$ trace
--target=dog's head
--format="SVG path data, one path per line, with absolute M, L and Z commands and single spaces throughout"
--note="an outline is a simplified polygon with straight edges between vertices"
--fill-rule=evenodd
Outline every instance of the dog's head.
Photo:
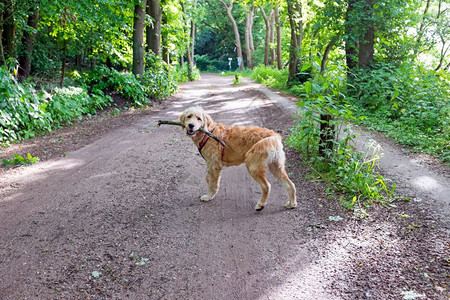
M 186 133 L 190 136 L 194 136 L 198 131 L 201 128 L 208 130 L 211 123 L 213 122 L 210 116 L 204 112 L 203 108 L 197 106 L 186 109 L 180 116 L 180 121 L 185 124 Z

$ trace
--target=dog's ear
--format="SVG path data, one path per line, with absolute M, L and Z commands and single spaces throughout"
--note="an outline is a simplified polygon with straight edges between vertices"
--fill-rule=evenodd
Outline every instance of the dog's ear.
M 209 130 L 209 127 L 213 122 L 212 118 L 207 114 L 205 112 L 203 115 L 204 122 L 204 126 L 203 127 L 208 130 Z
M 180 122 L 184 124 L 185 122 L 185 120 L 186 116 L 184 111 L 180 116 Z M 184 130 L 184 127 L 183 128 Z

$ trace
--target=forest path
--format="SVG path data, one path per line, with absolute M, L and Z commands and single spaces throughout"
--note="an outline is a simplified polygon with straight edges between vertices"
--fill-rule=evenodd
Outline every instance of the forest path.
M 243 166 L 224 169 L 220 190 L 215 199 L 206 203 L 198 200 L 205 190 L 205 163 L 192 143 L 177 126 L 156 126 L 158 119 L 175 120 L 187 106 L 202 105 L 216 121 L 228 124 L 257 125 L 273 129 L 286 136 L 292 123 L 291 114 L 277 98 L 267 96 L 261 86 L 245 81 L 243 85 L 233 86 L 231 77 L 203 74 L 202 80 L 182 85 L 179 93 L 159 110 L 136 118 L 131 123 L 100 134 L 97 139 L 76 150 L 67 150 L 66 157 L 50 159 L 28 167 L 9 170 L 0 175 L 0 299 L 57 299 L 292 299 L 401 299 L 403 292 L 422 294 L 431 299 L 447 299 L 449 238 L 429 209 L 418 208 L 415 202 L 400 203 L 389 211 L 383 208 L 373 209 L 370 218 L 360 221 L 347 218 L 339 203 L 327 199 L 324 185 L 308 179 L 296 152 L 287 148 L 287 170 L 298 191 L 299 208 L 292 210 L 284 209 L 285 196 L 281 186 L 270 177 L 273 188 L 266 207 L 261 213 L 252 210 L 259 196 L 259 188 Z M 101 120 L 96 125 L 104 126 Z

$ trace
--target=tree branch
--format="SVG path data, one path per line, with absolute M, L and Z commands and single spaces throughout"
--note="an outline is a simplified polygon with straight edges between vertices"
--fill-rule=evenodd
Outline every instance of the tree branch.
M 226 147 L 226 144 L 217 136 L 204 129 L 203 127 L 202 127 L 197 130 L 211 137 L 224 147 Z M 185 128 L 185 124 L 180 122 L 172 121 L 167 121 L 159 120 L 158 122 L 158 126 L 163 125 L 176 125 Z

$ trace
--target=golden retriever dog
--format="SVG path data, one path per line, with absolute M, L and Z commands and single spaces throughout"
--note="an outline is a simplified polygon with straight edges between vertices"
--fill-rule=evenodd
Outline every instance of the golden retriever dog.
M 197 106 L 186 109 L 180 116 L 180 121 L 185 124 L 186 134 L 191 138 L 206 162 L 207 168 L 207 173 L 206 180 L 208 187 L 208 193 L 200 198 L 203 201 L 208 201 L 214 198 L 219 188 L 222 167 L 235 166 L 245 163 L 249 172 L 253 179 L 259 183 L 261 187 L 261 198 L 254 208 L 258 211 L 262 210 L 267 203 L 267 199 L 270 191 L 271 186 L 266 177 L 267 168 L 283 185 L 287 193 L 289 200 L 285 205 L 286 208 L 293 208 L 297 206 L 296 194 L 296 190 L 295 186 L 288 176 L 285 169 L 285 154 L 283 150 L 282 137 L 278 134 L 271 130 L 254 126 L 249 127 L 245 126 L 230 126 L 219 123 L 215 123 L 209 115 L 205 113 L 201 107 Z M 226 143 L 226 147 L 222 147 L 219 143 L 205 134 L 198 130 L 202 128 L 216 135 Z

